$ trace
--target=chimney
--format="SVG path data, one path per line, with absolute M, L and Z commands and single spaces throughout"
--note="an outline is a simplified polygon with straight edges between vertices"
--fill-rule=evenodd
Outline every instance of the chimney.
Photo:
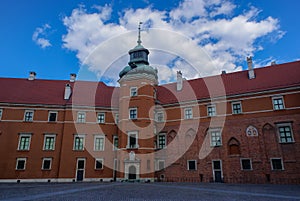
M 177 71 L 177 88 L 176 86 L 177 91 L 178 91 L 182 90 L 183 84 L 182 72 L 181 71 Z
M 64 96 L 64 100 L 69 100 L 71 96 L 72 92 L 72 91 L 71 87 L 69 83 L 67 83 L 65 87 Z
M 70 82 L 75 82 L 76 76 L 76 74 L 75 73 L 71 73 L 70 76 Z
M 226 71 L 224 70 L 223 69 L 221 74 L 223 75 L 226 74 Z
M 35 80 L 36 76 L 36 73 L 32 71 L 29 73 L 28 81 L 29 80 Z
M 253 67 L 252 57 L 250 56 L 251 57 L 247 57 L 248 71 L 248 78 L 250 79 L 254 79 L 255 77 L 255 73 Z
M 271 63 L 271 67 L 272 66 L 276 65 L 276 61 L 272 61 Z

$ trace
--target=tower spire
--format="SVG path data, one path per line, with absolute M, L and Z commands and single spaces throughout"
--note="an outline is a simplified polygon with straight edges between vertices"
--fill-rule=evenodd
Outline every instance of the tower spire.
M 137 40 L 138 45 L 141 45 L 142 41 L 141 40 L 141 24 L 144 22 L 139 22 L 138 31 L 138 42 Z

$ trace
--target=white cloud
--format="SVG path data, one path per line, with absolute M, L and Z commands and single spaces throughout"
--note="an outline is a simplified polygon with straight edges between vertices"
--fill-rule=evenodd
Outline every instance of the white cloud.
M 45 25 L 42 26 L 44 27 L 37 27 L 32 36 L 32 40 L 43 49 L 47 47 L 52 46 L 52 45 L 49 40 L 45 38 L 47 34 L 47 30 L 52 28 L 51 27 L 49 24 L 45 24 Z
M 118 22 L 111 22 L 113 8 L 108 5 L 96 7 L 98 11 L 90 13 L 82 6 L 73 10 L 72 14 L 64 18 L 63 22 L 67 29 L 67 34 L 63 36 L 64 47 L 77 53 L 77 59 L 91 71 L 99 76 L 104 76 L 110 79 L 110 83 L 116 83 L 119 73 L 128 61 L 128 50 L 136 46 L 138 22 L 143 21 L 143 27 L 146 31 L 142 32 L 143 45 L 150 50 L 149 60 L 154 67 L 158 68 L 159 76 L 159 81 L 163 83 L 173 81 L 177 70 L 181 70 L 185 78 L 190 79 L 201 76 L 220 74 L 223 69 L 229 72 L 237 71 L 243 68 L 238 64 L 249 55 L 253 55 L 257 51 L 263 49 L 264 43 L 257 43 L 258 39 L 264 42 L 275 42 L 285 34 L 280 29 L 278 20 L 271 17 L 263 19 L 257 19 L 261 11 L 253 7 L 242 13 L 235 13 L 235 6 L 230 0 L 186 0 L 168 12 L 157 10 L 151 7 L 135 9 L 126 9 L 120 12 Z

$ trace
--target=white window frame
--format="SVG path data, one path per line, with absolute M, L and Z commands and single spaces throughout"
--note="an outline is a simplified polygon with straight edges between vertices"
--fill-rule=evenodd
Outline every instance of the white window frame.
M 21 151 L 29 151 L 30 149 L 31 141 L 32 133 L 21 133 L 19 134 L 18 149 L 16 150 Z M 22 137 L 29 137 L 29 144 L 27 149 L 22 149 L 20 148 L 21 144 L 21 141 Z
M 155 118 L 156 122 L 164 122 L 164 112 L 156 112 L 156 114 Z
M 282 158 L 270 158 L 271 170 L 274 171 L 283 171 L 284 169 L 284 164 Z M 281 163 L 282 169 L 274 169 L 273 166 L 273 161 L 271 160 L 277 160 L 277 159 L 281 160 Z
M 113 138 L 113 150 L 118 150 L 119 144 L 119 139 L 117 135 L 114 135 Z M 118 142 L 118 146 L 116 148 L 115 144 L 117 144 L 115 142 L 117 138 Z
M 156 170 L 158 171 L 166 169 L 165 168 L 165 160 L 159 159 L 158 161 L 157 159 L 157 163 Z M 160 163 L 163 163 L 163 168 L 160 168 Z
M 252 167 L 252 160 L 249 158 L 240 158 L 240 160 L 241 170 L 245 171 L 249 171 L 253 170 Z M 244 160 L 249 160 L 250 164 L 250 169 L 245 169 L 244 170 L 243 165 L 242 161 Z
M 211 147 L 217 147 L 222 146 L 222 130 L 218 128 L 211 128 L 210 130 L 209 128 L 209 132 L 208 130 L 210 137 L 210 143 Z M 214 140 L 213 142 L 213 137 L 217 137 L 216 136 L 212 136 L 213 133 L 217 133 L 216 132 L 220 133 L 220 137 L 219 135 L 220 139 L 219 137 L 220 144 L 214 144 L 212 143 L 216 141 Z
M 136 87 L 130 87 L 130 97 L 134 97 L 138 96 L 138 88 Z
M 26 168 L 27 158 L 17 158 L 16 162 L 16 166 L 15 169 L 20 171 L 21 170 L 26 170 Z M 24 163 L 24 168 L 22 169 L 18 169 L 18 162 L 20 161 L 24 161 L 22 160 L 26 161 Z
M 95 167 L 94 165 L 95 170 L 103 170 L 104 168 L 104 159 L 102 158 L 95 158 Z M 97 161 L 101 161 L 102 167 L 101 168 L 97 168 Z
M 58 113 L 57 111 L 49 111 L 48 116 L 48 122 L 56 122 L 57 121 Z M 52 114 L 55 113 L 56 115 L 55 120 L 54 121 L 50 121 L 50 114 Z
M 185 108 L 184 111 L 184 119 L 193 119 L 193 111 L 191 107 L 187 107 L 189 108 Z
M 127 144 L 126 148 L 129 149 L 134 149 L 139 148 L 138 139 L 138 132 L 136 131 L 131 131 L 127 133 L 128 137 L 127 138 Z M 135 146 L 130 146 L 130 136 L 132 136 L 135 135 L 136 142 Z
M 106 117 L 105 112 L 100 112 L 98 113 L 97 114 L 97 123 L 101 123 L 101 124 L 105 123 L 105 115 Z M 103 120 L 102 117 L 100 120 L 99 116 L 103 116 Z
M 94 138 L 94 151 L 104 151 L 105 149 L 105 136 L 103 135 L 95 135 Z M 100 149 L 95 149 L 98 147 L 96 145 L 97 139 L 102 139 L 102 148 L 100 145 Z
M 51 158 L 47 157 L 49 158 L 43 158 L 42 162 L 42 166 L 41 169 L 44 170 L 51 170 L 52 168 L 52 158 Z M 50 160 L 50 164 L 49 169 L 45 169 L 44 167 L 44 163 L 46 160 Z
M 216 105 L 214 104 L 210 104 L 212 105 L 207 105 L 207 116 L 212 117 L 216 116 L 217 114 Z M 213 109 L 214 113 L 212 114 L 211 115 L 209 111 L 210 111 L 209 107 L 210 108 L 215 108 Z
M 81 112 L 77 112 L 77 123 L 85 123 L 86 121 L 86 112 L 79 111 Z M 79 118 L 81 114 L 82 115 L 83 115 L 84 118 Z
M 196 171 L 197 169 L 197 160 L 187 160 L 187 170 Z M 195 169 L 190 169 L 190 166 L 189 162 L 194 162 L 195 164 Z
M 34 110 L 25 110 L 24 115 L 24 122 L 33 122 L 34 118 Z M 26 114 L 30 112 L 31 114 L 32 112 L 32 118 L 28 120 L 27 119 Z
M 284 98 L 283 96 L 275 96 L 271 98 L 273 99 L 272 100 L 273 110 L 284 110 L 285 109 L 285 105 Z M 281 99 L 282 101 L 282 107 L 284 108 L 277 108 L 276 109 L 276 105 L 279 105 L 277 103 L 275 106 L 275 102 L 273 101 Z
M 85 149 L 85 134 L 76 134 L 74 135 L 73 146 L 73 150 L 76 151 L 84 151 Z M 83 145 L 83 148 L 81 149 L 75 149 L 76 147 L 75 148 L 76 142 L 76 138 L 83 138 L 83 143 L 82 141 Z
M 46 134 L 44 135 L 44 139 L 43 150 L 46 151 L 54 151 L 55 150 L 56 138 L 56 134 Z M 46 149 L 46 138 L 48 138 L 49 137 L 53 138 L 52 137 L 54 138 L 53 148 L 51 149 Z
M 129 119 L 134 120 L 136 120 L 138 117 L 138 111 L 136 107 L 134 108 L 129 108 Z M 135 115 L 136 117 L 135 118 L 131 118 L 131 111 L 134 111 L 135 109 Z
M 4 110 L 0 108 L 0 122 L 2 119 L 3 111 Z
M 279 143 L 284 144 L 290 143 L 294 143 L 295 142 L 293 133 L 292 124 L 293 123 L 277 123 L 276 125 L 278 137 Z M 291 141 L 289 142 L 283 142 L 281 137 L 280 128 L 283 127 L 288 127 L 290 128 L 291 136 Z
M 241 101 L 235 101 L 237 102 L 232 102 L 231 104 L 232 110 L 232 114 L 238 114 L 242 114 L 243 110 L 242 109 L 242 105 Z M 236 113 L 235 112 L 234 104 L 235 105 L 239 105 L 240 107 L 240 112 Z
M 160 149 L 165 149 L 167 146 L 167 137 L 166 133 L 159 133 L 157 136 L 157 148 Z M 163 147 L 161 147 L 159 143 L 159 138 L 160 136 L 164 136 L 165 140 L 164 139 L 165 143 Z

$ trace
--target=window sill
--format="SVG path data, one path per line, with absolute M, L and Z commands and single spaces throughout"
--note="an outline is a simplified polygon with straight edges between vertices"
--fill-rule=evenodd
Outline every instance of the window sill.
M 280 142 L 278 143 L 283 145 L 286 144 L 294 144 L 296 142 L 294 141 L 290 142 Z

